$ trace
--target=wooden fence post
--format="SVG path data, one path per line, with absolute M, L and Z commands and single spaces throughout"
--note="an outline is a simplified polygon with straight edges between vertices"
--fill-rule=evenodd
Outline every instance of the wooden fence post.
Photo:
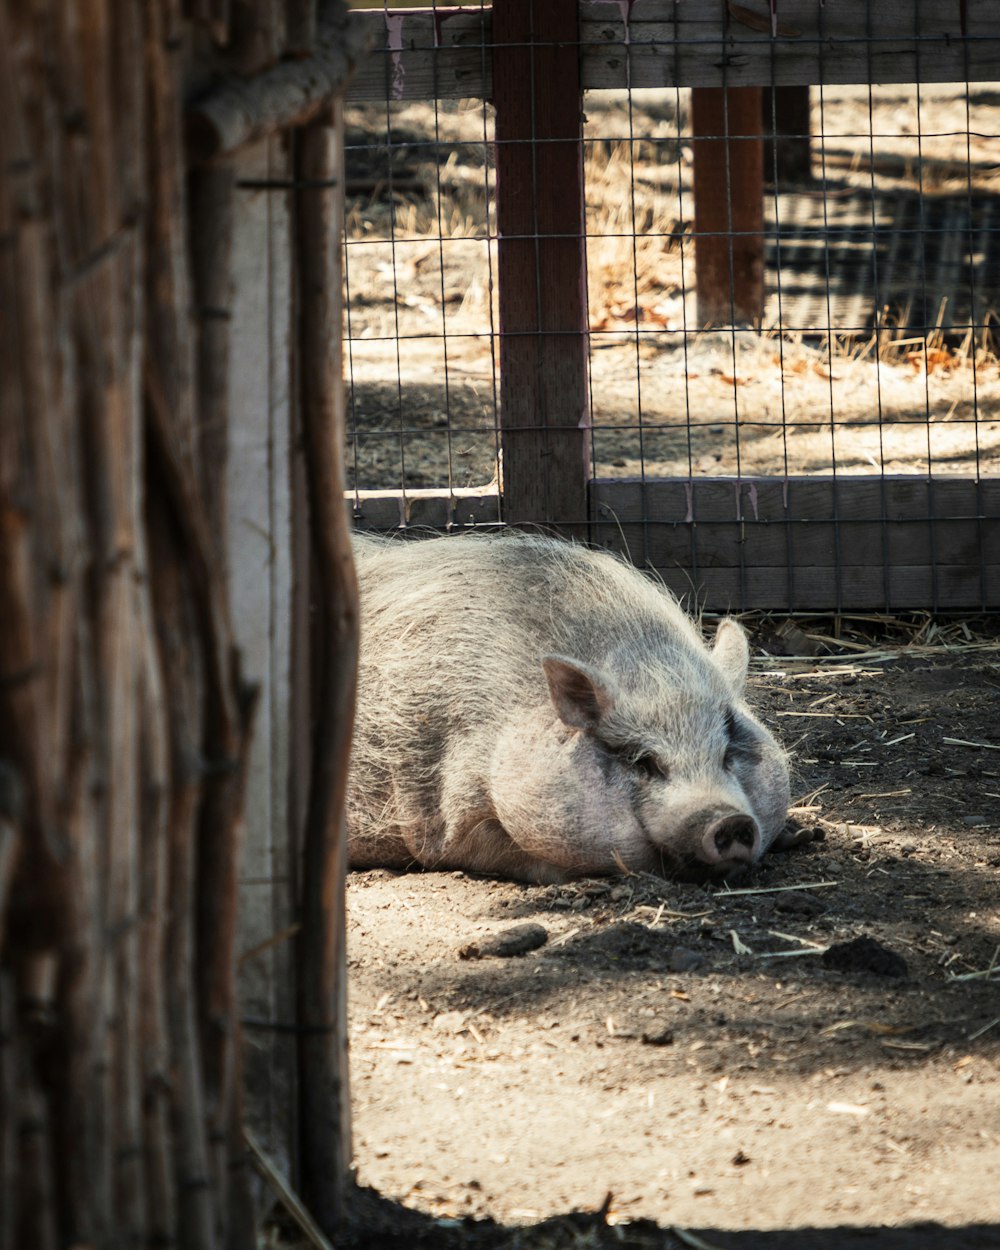
M 316 606 L 322 621 L 322 647 L 314 662 L 318 685 L 310 789 L 304 830 L 298 1001 L 302 1191 L 307 1205 L 323 1230 L 332 1237 L 344 1219 L 351 1151 L 347 1053 L 345 925 L 346 840 L 344 822 L 348 762 L 353 728 L 359 615 L 347 509 L 344 498 L 345 403 L 342 370 L 343 105 L 338 100 L 301 131 L 297 154 L 302 425 L 315 570 Z
M 697 299 L 698 324 L 760 324 L 764 308 L 763 163 L 761 123 L 761 89 L 757 87 L 732 88 L 692 88 L 692 107 Z
M 496 0 L 493 7 L 493 75 L 496 147 L 501 405 L 504 519 L 509 522 L 558 523 L 562 533 L 585 536 L 590 449 L 587 373 L 588 335 L 585 230 L 577 0 Z

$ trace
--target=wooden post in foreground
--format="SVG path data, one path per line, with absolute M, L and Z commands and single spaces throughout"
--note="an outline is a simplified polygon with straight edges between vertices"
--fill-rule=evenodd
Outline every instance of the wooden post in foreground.
M 763 164 L 761 121 L 761 89 L 756 87 L 733 88 L 692 88 L 692 103 L 697 299 L 699 325 L 760 324 L 764 309 Z
M 557 523 L 561 532 L 585 536 L 590 449 L 587 373 L 587 300 L 580 77 L 577 38 L 577 0 L 497 0 L 493 7 L 493 71 L 496 148 L 501 396 L 504 519 L 510 522 Z
M 316 605 L 322 619 L 322 647 L 314 659 L 318 687 L 310 790 L 304 831 L 298 1006 L 302 1193 L 306 1204 L 327 1235 L 333 1236 L 344 1219 L 351 1149 L 347 1054 L 345 926 L 346 841 L 344 823 L 348 761 L 353 728 L 358 630 L 358 596 L 344 493 L 345 402 L 342 376 L 343 111 L 338 101 L 301 132 L 298 153 L 299 287 L 301 308 L 302 418 L 312 540 L 316 571 Z

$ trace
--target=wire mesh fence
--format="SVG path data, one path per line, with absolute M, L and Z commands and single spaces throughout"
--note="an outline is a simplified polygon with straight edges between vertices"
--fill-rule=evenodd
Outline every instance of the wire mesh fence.
M 482 103 L 442 101 L 356 108 L 349 111 L 346 154 L 348 207 L 346 232 L 347 360 L 352 443 L 348 462 L 358 488 L 412 489 L 483 486 L 495 477 L 499 450 L 497 327 L 493 297 L 496 265 L 492 110 Z
M 989 608 L 1000 602 L 1000 484 L 995 479 L 1000 430 L 998 147 L 1000 132 L 1000 4 L 973 2 L 950 15 L 919 0 L 895 6 L 806 3 L 692 6 L 666 0 L 613 4 L 497 0 L 493 8 L 366 13 L 378 44 L 348 112 L 346 282 L 352 486 L 358 523 L 378 527 L 537 522 L 619 549 L 711 608 Z

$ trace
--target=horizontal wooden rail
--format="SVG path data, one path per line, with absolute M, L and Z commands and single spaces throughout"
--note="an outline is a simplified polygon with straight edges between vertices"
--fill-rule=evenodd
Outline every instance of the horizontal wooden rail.
M 352 507 L 355 526 L 363 530 L 384 531 L 412 527 L 446 530 L 499 524 L 501 519 L 499 494 L 495 485 L 476 488 L 418 488 L 404 492 L 399 490 L 348 490 L 344 496 Z
M 592 539 L 626 555 L 637 565 L 656 569 L 672 590 L 712 610 L 870 610 L 928 608 L 939 610 L 1000 608 L 1000 479 L 897 477 L 706 478 L 691 480 L 598 480 L 591 482 Z
M 582 89 L 908 83 L 993 81 L 1000 78 L 1000 0 L 836 0 L 778 0 L 775 22 L 765 0 L 726 4 L 723 0 L 581 0 L 579 36 Z M 350 21 L 365 29 L 374 46 L 349 89 L 350 101 L 415 100 L 492 97 L 492 13 L 487 7 L 352 11 Z
M 596 544 L 627 555 L 637 566 L 654 569 L 674 592 L 708 610 L 833 611 L 931 608 L 941 611 L 1000 609 L 1000 479 L 899 477 L 800 476 L 787 478 L 597 479 L 589 483 L 590 539 Z M 495 486 L 466 491 L 444 490 L 348 492 L 357 528 L 382 531 L 415 528 L 453 530 L 496 525 L 501 513 Z
M 492 97 L 492 15 L 490 9 L 434 9 L 401 10 L 352 10 L 350 21 L 368 32 L 371 50 L 360 66 L 346 97 L 351 101 L 419 100 Z

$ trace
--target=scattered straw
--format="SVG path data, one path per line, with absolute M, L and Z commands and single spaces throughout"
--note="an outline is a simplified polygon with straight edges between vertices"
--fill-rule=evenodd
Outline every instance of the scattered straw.
M 255 1168 L 275 1194 L 310 1245 L 317 1250 L 333 1250 L 333 1246 L 325 1236 L 302 1201 L 281 1174 L 279 1169 L 263 1149 L 251 1130 L 244 1128 L 244 1137 Z
M 735 930 L 731 930 L 730 934 L 734 950 L 738 955 L 753 955 L 754 951 L 742 941 Z
M 1000 1017 L 997 1017 L 979 1029 L 967 1035 L 967 1040 L 972 1041 L 977 1039 L 996 1026 L 1000 1023 Z
M 786 666 L 780 669 L 773 668 L 776 656 L 753 657 L 752 664 L 755 670 L 763 669 L 760 675 L 788 679 L 820 676 L 823 669 L 832 670 L 838 676 L 878 676 L 880 672 L 858 667 L 859 660 L 868 665 L 882 665 L 904 658 L 931 659 L 1000 651 L 1000 640 L 991 639 L 932 645 L 905 643 L 890 646 L 874 647 L 868 644 L 860 650 L 847 655 L 841 654 L 787 657 Z M 830 646 L 845 646 L 845 639 L 828 639 Z
M 888 1024 L 878 1020 L 859 1018 L 855 1018 L 836 1022 L 820 1030 L 822 1036 L 831 1036 L 849 1029 L 858 1028 L 881 1038 L 892 1037 L 897 1037 L 912 1031 L 918 1025 L 896 1025 Z
M 768 887 L 732 889 L 723 889 L 716 892 L 715 898 L 767 894 L 779 892 L 786 892 L 834 887 L 840 883 L 834 881 L 822 881 L 818 882 Z
M 677 1226 L 670 1226 L 670 1233 L 684 1244 L 694 1250 L 723 1250 L 715 1243 L 710 1243 L 699 1236 Z
M 783 940 L 794 942 L 822 951 L 828 949 L 827 945 L 797 936 L 778 931 L 768 930 L 768 934 Z
M 987 968 L 961 974 L 949 974 L 949 980 L 955 981 L 988 980 L 996 973 L 1000 973 L 1000 967 L 998 963 L 1000 959 L 1000 945 L 994 952 Z
M 869 714 L 834 712 L 790 711 L 778 711 L 776 717 L 830 719 L 836 721 L 851 719 L 864 719 L 874 724 L 873 718 Z
M 912 788 L 904 788 L 906 789 L 888 792 L 875 792 L 862 794 L 855 796 L 857 800 L 875 799 L 906 796 L 912 793 Z
M 655 911 L 655 915 L 649 926 L 654 927 L 661 918 L 690 920 L 702 918 L 712 914 L 712 908 L 692 913 L 666 909 L 663 903 Z M 636 912 L 650 911 L 654 910 L 652 906 L 647 904 L 643 904 L 635 907 Z
M 785 958 L 809 956 L 819 956 L 825 953 L 827 947 L 820 947 L 818 948 L 806 948 L 781 951 L 758 952 L 755 957 L 761 959 L 780 958 Z
M 800 812 L 809 812 L 817 810 L 815 800 L 831 785 L 828 781 L 821 784 L 808 794 L 802 797 L 797 804 L 789 808 L 790 814 L 794 815 Z

